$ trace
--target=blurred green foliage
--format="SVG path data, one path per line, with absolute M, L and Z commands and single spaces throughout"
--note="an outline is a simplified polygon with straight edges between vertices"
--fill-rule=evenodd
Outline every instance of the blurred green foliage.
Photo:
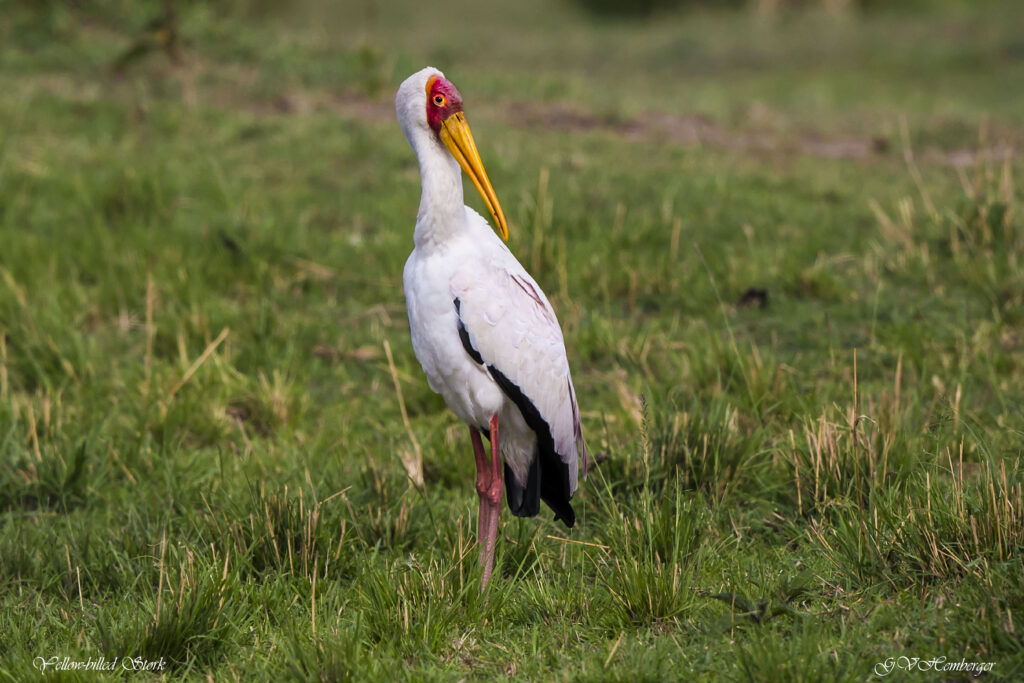
M 928 12 L 964 6 L 967 0 L 902 0 L 895 2 L 888 0 L 571 0 L 592 14 L 616 17 L 649 17 L 659 12 L 684 9 L 719 11 L 724 10 L 734 10 L 742 8 L 765 14 L 772 14 L 785 11 L 824 10 L 829 12 L 894 10 L 900 12 Z

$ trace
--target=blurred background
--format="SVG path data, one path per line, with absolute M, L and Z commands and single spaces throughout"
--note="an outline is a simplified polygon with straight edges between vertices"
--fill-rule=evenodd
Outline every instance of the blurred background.
M 976 132 L 972 103 L 982 99 L 992 116 L 1018 117 L 1022 109 L 1019 87 L 1024 49 L 1019 5 L 1009 0 L 636 0 L 563 0 L 486 4 L 457 0 L 436 3 L 302 0 L 286 4 L 259 0 L 118 2 L 6 0 L 0 26 L 6 47 L 3 58 L 7 70 L 68 71 L 77 75 L 76 87 L 111 86 L 111 72 L 140 88 L 176 88 L 189 102 L 202 95 L 243 106 L 314 107 L 348 96 L 385 101 L 405 75 L 429 63 L 448 72 L 469 94 L 474 105 L 516 103 L 522 116 L 551 116 L 553 125 L 599 125 L 654 111 L 700 114 L 720 123 L 778 129 L 875 131 L 881 119 L 894 112 L 961 119 L 945 126 Z M 598 118 L 573 122 L 572 112 L 533 111 L 528 104 L 567 103 Z M 979 78 L 978 69 L 986 65 L 1002 74 Z M 933 133 L 956 135 L 938 124 Z

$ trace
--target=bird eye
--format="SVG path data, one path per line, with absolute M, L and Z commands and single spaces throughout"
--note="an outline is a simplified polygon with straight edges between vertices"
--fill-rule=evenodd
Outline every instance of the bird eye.
M 445 97 L 437 93 L 433 98 L 434 104 L 438 106 L 443 106 L 445 102 Z

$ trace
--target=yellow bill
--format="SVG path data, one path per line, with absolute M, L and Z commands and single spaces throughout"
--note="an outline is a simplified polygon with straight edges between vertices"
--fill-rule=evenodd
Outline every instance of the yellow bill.
M 503 240 L 507 242 L 509 236 L 506 220 L 493 188 L 489 180 L 463 112 L 460 111 L 443 120 L 439 133 L 439 137 L 469 177 L 483 199 L 495 222 L 499 233 Z

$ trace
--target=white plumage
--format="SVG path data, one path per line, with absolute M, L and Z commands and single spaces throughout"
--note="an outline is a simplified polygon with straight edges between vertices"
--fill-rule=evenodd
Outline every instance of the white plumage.
M 396 112 L 403 131 L 419 162 L 423 190 L 414 233 L 415 247 L 404 268 L 404 282 L 413 348 L 433 390 L 441 394 L 451 410 L 471 428 L 478 465 L 477 487 L 481 497 L 481 535 L 489 535 L 501 508 L 494 509 L 494 483 L 481 468 L 479 432 L 499 442 L 509 480 L 509 505 L 515 514 L 535 514 L 538 493 L 570 527 L 575 519 L 568 501 L 577 487 L 577 453 L 585 454 L 577 405 L 562 335 L 555 315 L 543 291 L 479 214 L 464 205 L 460 162 L 483 196 L 500 229 L 505 232 L 504 218 L 479 159 L 462 112 L 460 95 L 437 69 L 427 68 L 409 77 L 397 90 Z M 482 539 L 485 584 L 493 555 L 493 538 Z M 501 479 L 497 481 L 499 500 Z

